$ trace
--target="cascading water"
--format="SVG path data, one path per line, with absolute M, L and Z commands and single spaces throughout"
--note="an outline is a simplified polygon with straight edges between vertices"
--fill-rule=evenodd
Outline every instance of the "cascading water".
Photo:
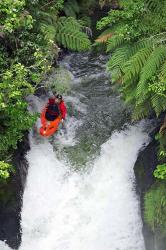
M 80 58 L 76 55 L 67 56 L 63 63 L 73 74 L 75 78 L 73 83 L 71 95 L 65 98 L 69 106 L 73 103 L 79 107 L 79 114 L 74 117 L 70 116 L 67 122 L 67 134 L 61 132 L 52 139 L 38 139 L 32 132 L 30 136 L 31 148 L 27 155 L 27 159 L 29 163 L 29 171 L 23 199 L 22 218 L 21 224 L 22 228 L 22 242 L 19 250 L 144 250 L 144 242 L 142 234 L 142 226 L 139 208 L 139 201 L 135 191 L 134 175 L 133 167 L 140 149 L 148 143 L 149 139 L 147 133 L 144 131 L 145 123 L 141 123 L 133 126 L 126 126 L 122 131 L 122 127 L 127 119 L 127 112 L 119 97 L 114 93 L 109 84 L 107 75 L 103 73 L 103 65 L 105 61 L 105 57 L 95 58 L 85 54 Z M 41 98 L 32 98 L 32 102 L 39 110 L 43 103 Z M 1 241 L 0 249 L 5 250 L 9 249 Z M 115 128 L 121 131 L 114 131 Z

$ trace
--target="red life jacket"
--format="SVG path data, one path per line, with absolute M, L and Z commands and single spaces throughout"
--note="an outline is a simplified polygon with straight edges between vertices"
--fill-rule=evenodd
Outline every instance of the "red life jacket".
M 63 120 L 64 119 L 65 119 L 67 113 L 67 109 L 65 104 L 64 101 L 60 101 L 62 102 L 58 105 L 59 107 L 60 112 Z
M 57 104 L 53 104 L 53 105 L 48 104 L 47 109 L 46 107 L 46 112 L 52 116 L 59 116 L 60 114 L 60 112 Z

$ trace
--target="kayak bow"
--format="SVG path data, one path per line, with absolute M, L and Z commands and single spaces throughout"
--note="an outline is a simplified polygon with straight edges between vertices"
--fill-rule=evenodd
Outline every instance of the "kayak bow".
M 45 119 L 46 107 L 42 112 L 40 117 L 42 126 L 40 128 L 40 135 L 45 136 L 43 137 L 48 137 L 54 134 L 58 129 L 59 125 L 61 121 L 61 117 L 59 116 L 53 121 L 47 121 L 46 117 Z

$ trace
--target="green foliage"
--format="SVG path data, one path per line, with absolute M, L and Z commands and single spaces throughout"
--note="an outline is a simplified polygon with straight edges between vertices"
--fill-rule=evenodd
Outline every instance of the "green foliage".
M 32 28 L 33 20 L 31 15 L 24 9 L 25 5 L 25 0 L 19 0 L 15 1 L 11 0 L 4 0 L 0 2 L 0 15 L 1 17 L 0 22 L 1 28 L 3 32 L 7 32 L 11 33 L 12 32 L 16 29 L 23 27 L 30 29 Z
M 27 104 L 24 99 L 29 93 L 33 93 L 34 90 L 31 84 L 27 81 L 28 71 L 24 66 L 20 64 L 15 64 L 17 65 L 12 65 L 10 69 L 6 70 L 3 75 L 0 84 L 0 125 L 0 138 L 1 142 L 0 147 L 0 153 L 1 157 L 5 155 L 5 153 L 11 149 L 16 147 L 18 140 L 21 140 L 22 136 L 22 132 L 32 127 L 36 117 L 31 115 L 27 110 Z
M 157 229 L 158 230 L 165 235 L 166 235 L 166 187 L 165 183 L 161 183 L 153 186 L 145 195 L 144 202 L 145 202 L 144 213 L 145 220 L 150 227 L 153 231 L 154 233 Z
M 111 54 L 110 58 L 107 64 L 107 69 L 111 76 L 112 82 L 118 84 L 122 96 L 127 103 L 131 105 L 132 109 L 132 117 L 134 120 L 141 119 L 148 116 L 154 112 L 158 117 L 161 113 L 166 111 L 166 29 L 165 25 L 166 21 L 166 1 L 148 0 L 130 0 L 128 1 L 123 0 L 119 1 L 121 9 L 117 10 L 111 10 L 106 17 L 102 18 L 97 24 L 97 28 L 103 31 L 97 40 L 98 44 L 102 43 L 102 39 L 105 31 L 107 32 L 106 43 L 106 51 Z M 166 236 L 166 183 L 165 185 L 166 174 L 166 119 L 161 127 L 159 133 L 156 137 L 159 143 L 158 150 L 158 157 L 159 163 L 154 172 L 154 176 L 161 181 L 157 184 L 146 193 L 145 198 L 145 219 L 153 231 L 159 231 Z
M 7 178 L 10 171 L 9 165 L 4 162 L 8 159 L 7 155 L 12 153 L 17 146 L 17 142 L 21 140 L 23 135 L 24 131 L 30 129 L 36 120 L 38 114 L 33 115 L 28 112 L 28 105 L 25 98 L 30 94 L 33 94 L 37 85 L 48 76 L 52 65 L 57 60 L 60 45 L 71 50 L 78 51 L 84 51 L 90 49 L 90 41 L 84 30 L 84 25 L 79 21 L 72 17 L 68 17 L 63 16 L 65 12 L 70 16 L 69 9 L 69 5 L 75 14 L 75 18 L 80 12 L 78 1 L 74 0 L 65 2 L 64 8 L 64 0 L 52 0 L 54 1 L 38 0 L 28 1 L 22 0 L 4 0 L 0 2 L 0 90 L 0 155 L 2 170 L 2 175 L 0 171 L 0 178 Z
M 84 51 L 90 49 L 90 44 L 91 44 L 87 34 L 83 31 L 84 26 L 74 18 L 72 17 L 64 17 L 66 16 L 60 17 L 55 19 L 52 15 L 53 14 L 48 14 L 49 18 L 50 19 L 44 20 L 41 23 L 41 31 L 43 32 L 45 39 L 53 43 L 55 42 L 59 45 L 63 45 L 62 46 L 71 50 L 78 51 Z
M 108 15 L 99 21 L 97 25 L 97 29 L 109 28 L 111 36 L 107 42 L 107 52 L 113 53 L 108 63 L 108 69 L 111 73 L 113 82 L 122 83 L 121 91 L 125 100 L 133 106 L 133 119 L 139 119 L 147 116 L 153 112 L 155 112 L 158 117 L 162 111 L 166 110 L 166 64 L 166 35 L 164 22 L 166 22 L 166 4 L 164 0 L 159 2 L 146 0 L 126 1 L 121 0 L 120 4 L 122 8 L 118 10 L 111 10 Z
M 13 172 L 13 168 L 11 164 L 5 163 L 4 161 L 0 161 L 0 180 L 3 179 L 4 180 L 8 178 L 9 178 L 11 172 Z
M 63 9 L 66 15 L 67 16 L 76 18 L 80 11 L 80 8 L 78 3 L 77 0 L 67 0 L 69 1 L 65 2 L 64 7 Z
M 157 168 L 154 172 L 154 176 L 159 179 L 163 179 L 161 180 L 166 179 L 166 164 L 161 164 L 163 165 L 157 165 Z
M 82 26 L 73 18 L 71 17 L 68 18 L 64 17 L 60 17 L 58 21 L 58 26 L 57 30 L 56 39 L 59 44 L 61 44 L 66 48 L 77 51 L 84 51 L 89 49 L 90 47 L 90 42 L 86 34 L 81 31 Z

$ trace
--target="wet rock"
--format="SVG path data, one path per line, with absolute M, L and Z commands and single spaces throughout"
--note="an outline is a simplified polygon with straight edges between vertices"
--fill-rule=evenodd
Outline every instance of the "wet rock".
M 156 180 L 153 175 L 153 172 L 156 167 L 158 163 L 157 154 L 158 143 L 155 139 L 154 137 L 156 133 L 159 129 L 159 127 L 157 127 L 151 134 L 151 141 L 147 147 L 142 151 L 140 153 L 135 164 L 134 169 L 135 174 L 136 178 L 136 185 L 137 191 L 140 197 L 141 207 L 141 211 L 143 223 L 143 233 L 145 242 L 146 250 L 165 250 L 166 246 L 166 240 L 163 236 L 163 238 L 159 237 L 159 236 L 158 232 L 154 233 L 144 220 L 144 198 L 145 194 L 152 186 L 156 181 Z
M 26 152 L 30 149 L 28 137 L 28 133 L 26 133 L 24 137 L 22 142 L 18 144 L 18 147 L 13 157 L 13 164 L 15 168 L 15 172 L 8 182 L 6 184 L 5 182 L 0 184 L 0 240 L 6 241 L 11 248 L 16 249 L 19 247 L 21 240 L 20 214 L 22 205 L 22 195 L 24 190 L 28 168 L 28 165 L 25 156 Z

